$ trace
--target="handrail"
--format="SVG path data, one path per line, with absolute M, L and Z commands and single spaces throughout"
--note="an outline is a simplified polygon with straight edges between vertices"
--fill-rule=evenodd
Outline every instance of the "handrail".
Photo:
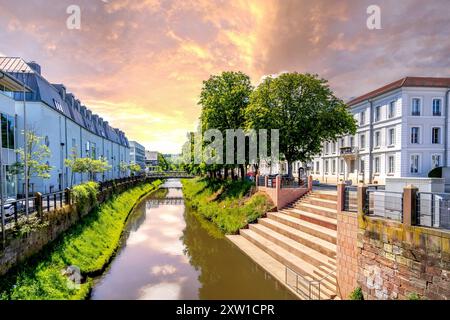
M 295 289 L 297 293 L 304 294 L 301 289 L 299 293 L 298 282 L 298 277 L 299 277 L 305 282 L 306 282 L 308 289 L 306 296 L 309 300 L 313 300 L 312 297 L 312 289 L 311 291 L 312 286 L 317 286 L 318 290 L 318 300 L 321 300 L 321 286 L 323 281 L 332 275 L 335 271 L 335 270 L 329 271 L 326 275 L 319 279 L 316 279 L 310 280 L 301 274 L 297 273 L 296 271 L 291 268 L 287 266 L 285 266 L 286 270 L 285 271 L 285 281 L 287 285 Z M 294 287 L 289 284 L 287 279 L 288 275 L 288 270 L 295 274 L 296 278 L 296 286 Z

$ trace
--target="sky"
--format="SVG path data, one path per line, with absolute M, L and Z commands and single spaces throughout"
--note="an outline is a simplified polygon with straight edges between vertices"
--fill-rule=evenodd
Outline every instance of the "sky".
M 362 94 L 406 76 L 450 76 L 450 0 L 369 0 L 332 1 L 328 0 L 229 0 L 14 0 L 0 0 L 0 55 L 21 57 L 28 61 L 36 61 L 41 65 L 43 75 L 52 83 L 62 83 L 95 113 L 99 114 L 112 125 L 124 131 L 129 139 L 142 143 L 147 149 L 178 154 L 187 132 L 196 129 L 200 112 L 198 101 L 203 81 L 223 71 L 242 71 L 249 75 L 256 86 L 265 75 L 296 71 L 314 73 L 328 80 L 336 95 L 345 100 Z M 81 29 L 68 30 L 66 23 L 69 16 L 66 11 L 70 5 L 78 5 L 81 10 Z M 369 16 L 366 11 L 369 5 L 378 5 L 381 11 L 381 29 L 370 30 L 366 23 Z

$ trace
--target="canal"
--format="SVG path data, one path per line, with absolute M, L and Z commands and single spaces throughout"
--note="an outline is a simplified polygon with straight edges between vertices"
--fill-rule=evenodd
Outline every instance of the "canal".
M 90 299 L 102 300 L 107 299 L 142 299 L 146 300 L 163 299 L 294 299 L 294 296 L 225 238 L 207 222 L 202 220 L 191 210 L 185 206 L 182 197 L 181 184 L 179 180 L 168 180 L 159 191 L 146 198 L 132 213 L 123 236 L 121 247 L 106 272 L 97 279 Z

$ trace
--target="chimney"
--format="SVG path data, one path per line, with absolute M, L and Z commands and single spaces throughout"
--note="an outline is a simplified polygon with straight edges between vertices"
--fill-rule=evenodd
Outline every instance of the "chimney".
M 35 72 L 40 75 L 41 75 L 41 66 L 37 63 L 34 61 L 32 61 L 28 63 L 28 66 Z

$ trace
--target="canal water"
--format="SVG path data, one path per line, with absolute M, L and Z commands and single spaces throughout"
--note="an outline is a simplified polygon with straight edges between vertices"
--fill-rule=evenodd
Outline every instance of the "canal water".
M 107 271 L 97 279 L 90 299 L 139 299 L 148 300 L 171 299 L 294 299 L 293 295 L 220 234 L 210 223 L 205 221 L 184 205 L 182 198 L 181 184 L 179 180 L 168 180 L 159 191 L 146 198 L 132 213 L 122 240 L 122 245 Z

